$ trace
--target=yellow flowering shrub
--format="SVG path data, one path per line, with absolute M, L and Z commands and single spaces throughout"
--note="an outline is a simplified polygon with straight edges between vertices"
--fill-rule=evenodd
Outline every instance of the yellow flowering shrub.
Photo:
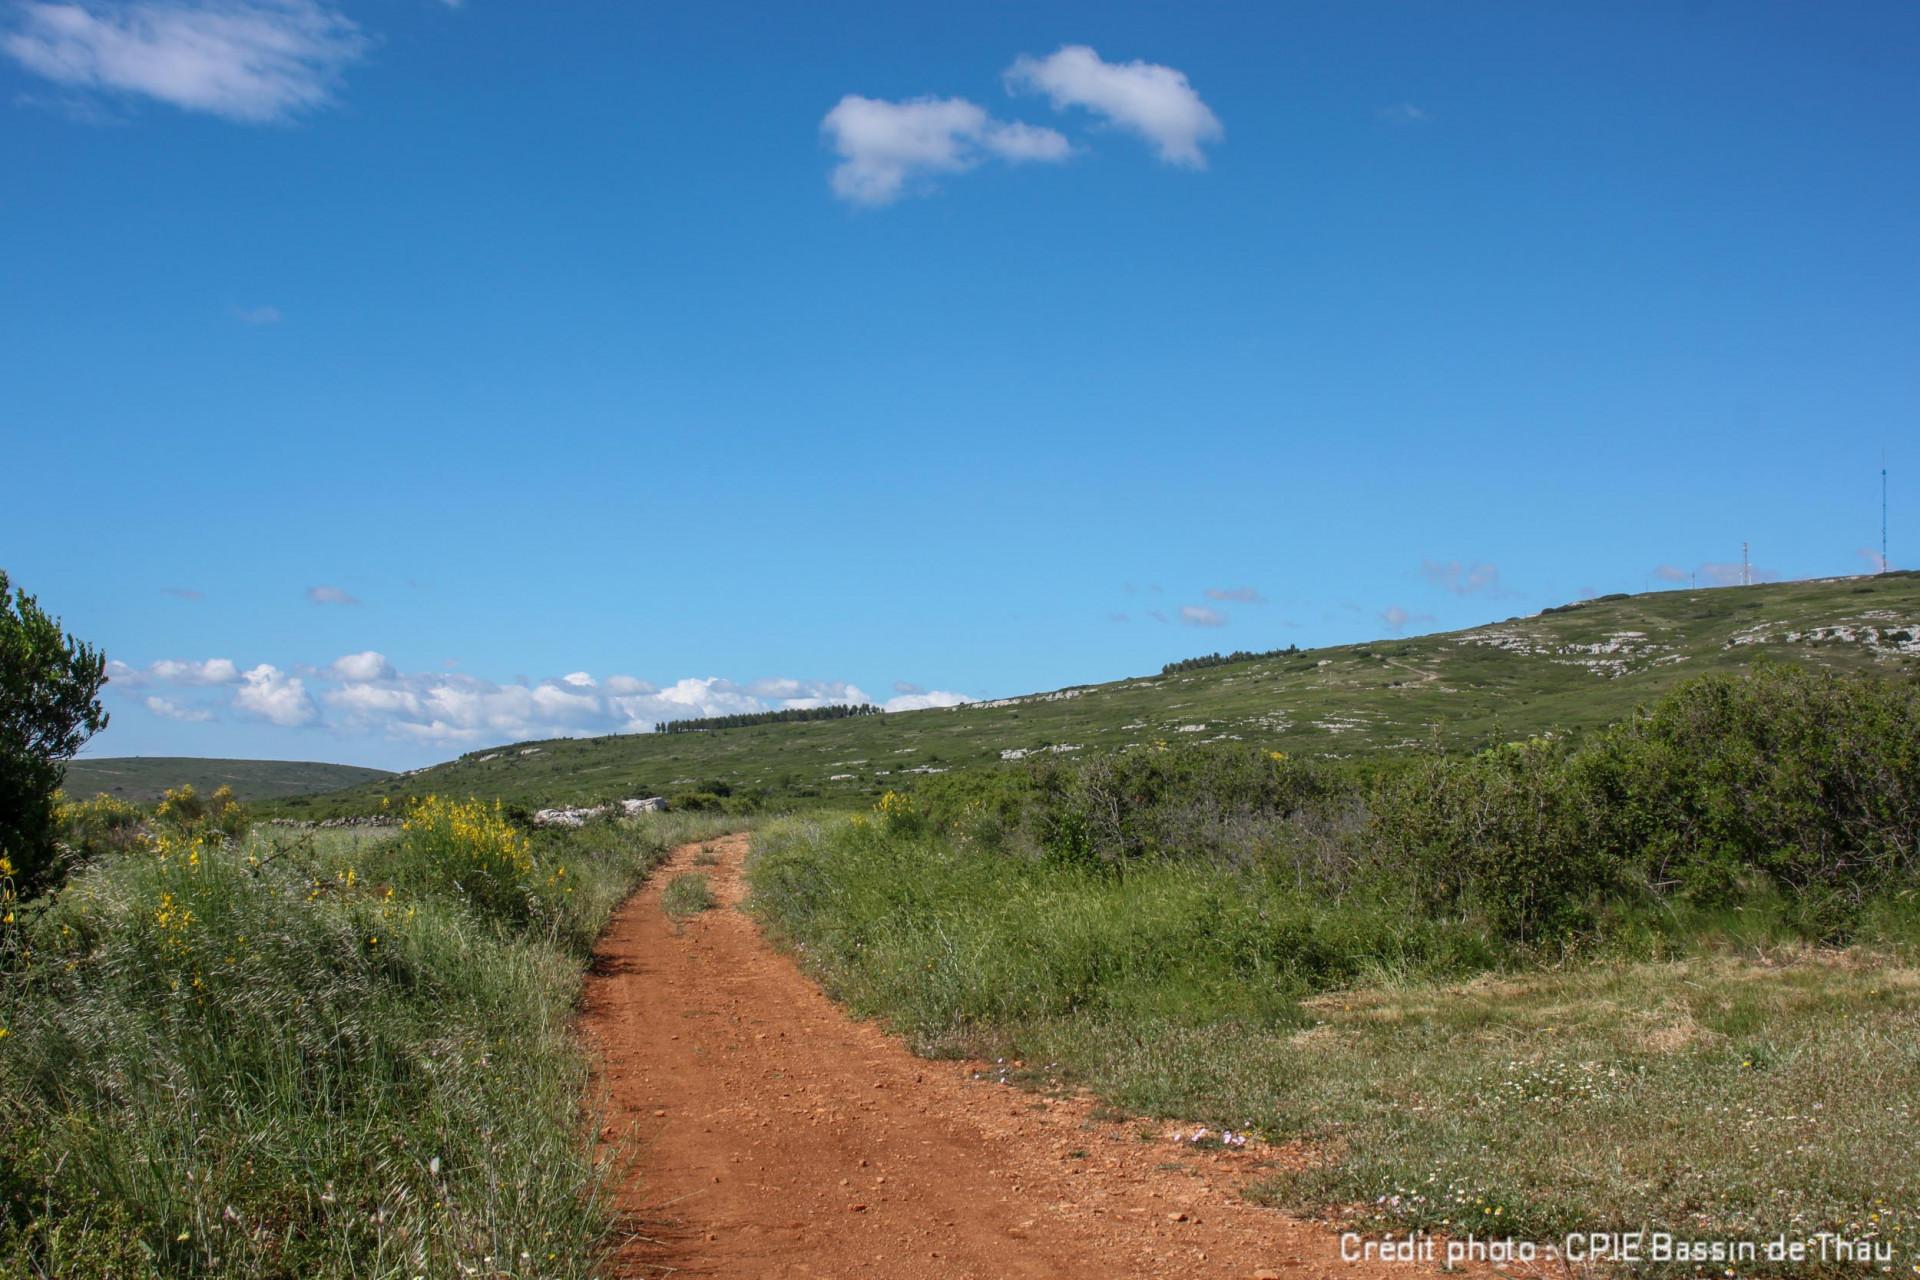
M 541 881 L 527 838 L 506 819 L 501 804 L 433 796 L 411 802 L 402 825 L 406 877 L 429 885 L 452 888 L 485 910 L 512 919 L 523 919 L 534 910 Z

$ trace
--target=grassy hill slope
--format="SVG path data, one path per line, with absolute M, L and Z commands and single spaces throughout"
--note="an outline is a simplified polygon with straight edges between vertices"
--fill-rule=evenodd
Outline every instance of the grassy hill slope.
M 393 776 L 386 771 L 356 766 L 310 762 L 243 760 L 182 757 L 106 757 L 77 759 L 68 763 L 64 791 L 71 797 L 88 797 L 103 792 L 137 804 L 158 800 L 165 791 L 188 783 L 202 792 L 229 785 L 239 800 L 252 803 L 375 783 Z
M 1159 740 L 1244 740 L 1294 752 L 1346 755 L 1430 744 L 1468 747 L 1545 732 L 1577 731 L 1614 721 L 1686 677 L 1770 659 L 1853 669 L 1911 667 L 1920 661 L 1920 574 L 1911 573 L 1605 598 L 1456 632 L 1338 647 L 944 709 L 814 723 L 758 726 L 705 733 L 635 735 L 526 743 L 474 752 L 448 763 L 282 806 L 284 812 L 313 817 L 370 810 L 383 799 L 437 793 L 492 797 L 531 806 L 700 789 L 711 779 L 783 798 L 857 802 L 927 772 L 992 763 L 1043 751 L 1100 750 Z

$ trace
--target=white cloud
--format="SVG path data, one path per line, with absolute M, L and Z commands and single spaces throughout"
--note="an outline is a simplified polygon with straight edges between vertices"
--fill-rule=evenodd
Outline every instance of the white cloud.
M 982 107 L 964 99 L 926 97 L 897 102 L 848 94 L 823 118 L 821 127 L 841 159 L 831 174 L 832 189 L 842 198 L 858 204 L 885 205 L 901 197 L 911 184 L 935 175 L 966 172 L 992 154 L 1013 162 L 1065 160 L 1072 150 L 1062 134 L 1043 127 L 993 120 Z
M 254 327 L 271 326 L 279 323 L 282 318 L 280 311 L 274 306 L 259 306 L 248 308 L 234 308 L 233 316 L 243 324 Z
M 953 691 L 932 690 L 897 696 L 886 701 L 883 705 L 883 710 L 889 713 L 964 705 L 975 700 L 965 695 Z
M 306 592 L 307 599 L 312 603 L 320 605 L 333 605 L 352 606 L 361 604 L 360 600 L 339 587 L 330 585 L 317 585 L 308 588 Z
M 156 696 L 148 696 L 143 703 L 151 713 L 167 719 L 184 722 L 206 722 L 214 719 L 213 713 L 206 708 L 180 705 L 170 700 Z
M 1208 588 L 1203 592 L 1207 598 L 1217 601 L 1261 604 L 1265 603 L 1265 599 L 1256 588 L 1249 586 L 1223 588 L 1219 587 Z
M 75 90 L 144 96 L 181 108 L 254 124 L 285 119 L 327 104 L 339 82 L 341 71 L 361 56 L 369 43 L 356 24 L 323 0 L 98 0 L 85 4 L 29 0 L 17 7 L 17 27 L 0 41 L 0 49 L 33 73 Z
M 191 686 L 208 686 L 234 683 L 241 678 L 235 662 L 225 658 L 216 658 L 202 661 L 159 660 L 150 665 L 149 674 L 154 679 L 168 683 Z
M 335 678 L 350 681 L 371 681 L 391 678 L 394 674 L 394 669 L 389 661 L 380 653 L 369 650 L 357 654 L 345 655 L 335 660 L 328 669 Z
M 1200 145 L 1220 139 L 1225 132 L 1219 120 L 1191 86 L 1185 74 L 1173 68 L 1144 62 L 1107 63 L 1088 45 L 1066 45 L 1042 60 L 1022 54 L 1003 76 L 1010 92 L 1030 91 L 1046 93 L 1056 110 L 1079 106 L 1147 139 L 1165 163 L 1204 169 L 1206 160 Z
M 1877 574 L 1886 572 L 1889 568 L 1888 560 L 1879 549 L 1870 547 L 1862 547 L 1857 550 L 1857 554 L 1866 562 L 1869 567 L 1870 572 Z
M 1180 621 L 1185 625 L 1210 628 L 1222 627 L 1229 621 L 1226 615 L 1209 607 L 1193 605 L 1181 606 L 1179 613 Z
M 234 695 L 234 705 L 238 710 L 282 726 L 298 726 L 311 723 L 319 717 L 318 709 L 305 690 L 304 682 L 298 677 L 289 675 L 268 664 L 261 664 L 245 672 L 241 686 Z
M 627 696 L 639 694 L 649 694 L 657 692 L 656 687 L 650 683 L 625 675 L 609 676 L 602 686 L 608 694 Z
M 583 671 L 571 673 L 561 678 L 564 684 L 581 689 L 592 689 L 597 687 L 597 681 L 588 673 Z
M 1654 577 L 1664 582 L 1677 583 L 1689 581 L 1691 576 L 1687 570 L 1668 564 L 1661 564 L 1652 571 Z

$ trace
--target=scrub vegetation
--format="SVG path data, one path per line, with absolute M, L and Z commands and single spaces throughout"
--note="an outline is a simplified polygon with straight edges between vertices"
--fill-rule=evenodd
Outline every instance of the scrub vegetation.
M 74 1279 L 196 1275 L 245 1277 L 592 1276 L 612 1228 L 587 1102 L 587 1064 L 570 1028 L 584 960 L 611 910 L 671 846 L 726 830 L 726 819 L 673 816 L 595 823 L 573 833 L 524 833 L 491 804 L 433 798 L 412 806 L 399 830 L 253 830 L 230 798 L 176 793 L 150 814 L 106 797 L 59 810 L 78 867 L 60 894 L 13 905 L 0 936 L 0 1274 Z
M 1570 1230 L 1659 1228 L 1691 1236 L 1837 1233 L 1899 1249 L 1901 1272 L 1920 1260 L 1920 1144 L 1910 1102 L 1920 1095 L 1920 857 L 1920 681 L 1768 667 L 1688 682 L 1650 708 L 1582 741 L 1531 739 L 1466 755 L 1424 754 L 1391 769 L 1308 761 L 1244 746 L 1152 744 L 1112 755 L 950 779 L 882 799 L 869 814 L 791 820 L 760 835 L 751 867 L 754 909 L 855 1011 L 884 1018 L 925 1051 L 1055 1063 L 1123 1106 L 1308 1144 L 1313 1158 L 1263 1187 L 1263 1197 L 1369 1224 L 1556 1238 Z

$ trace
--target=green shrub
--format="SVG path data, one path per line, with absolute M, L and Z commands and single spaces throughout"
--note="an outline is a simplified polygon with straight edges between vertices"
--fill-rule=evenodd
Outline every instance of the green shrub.
M 5 572 L 0 570 L 0 863 L 0 905 L 56 885 L 66 871 L 56 839 L 55 797 L 63 780 L 64 765 L 88 738 L 108 725 L 108 717 L 98 696 L 106 681 L 104 654 L 61 631 L 59 620 L 49 616 L 31 595 L 13 589 Z

